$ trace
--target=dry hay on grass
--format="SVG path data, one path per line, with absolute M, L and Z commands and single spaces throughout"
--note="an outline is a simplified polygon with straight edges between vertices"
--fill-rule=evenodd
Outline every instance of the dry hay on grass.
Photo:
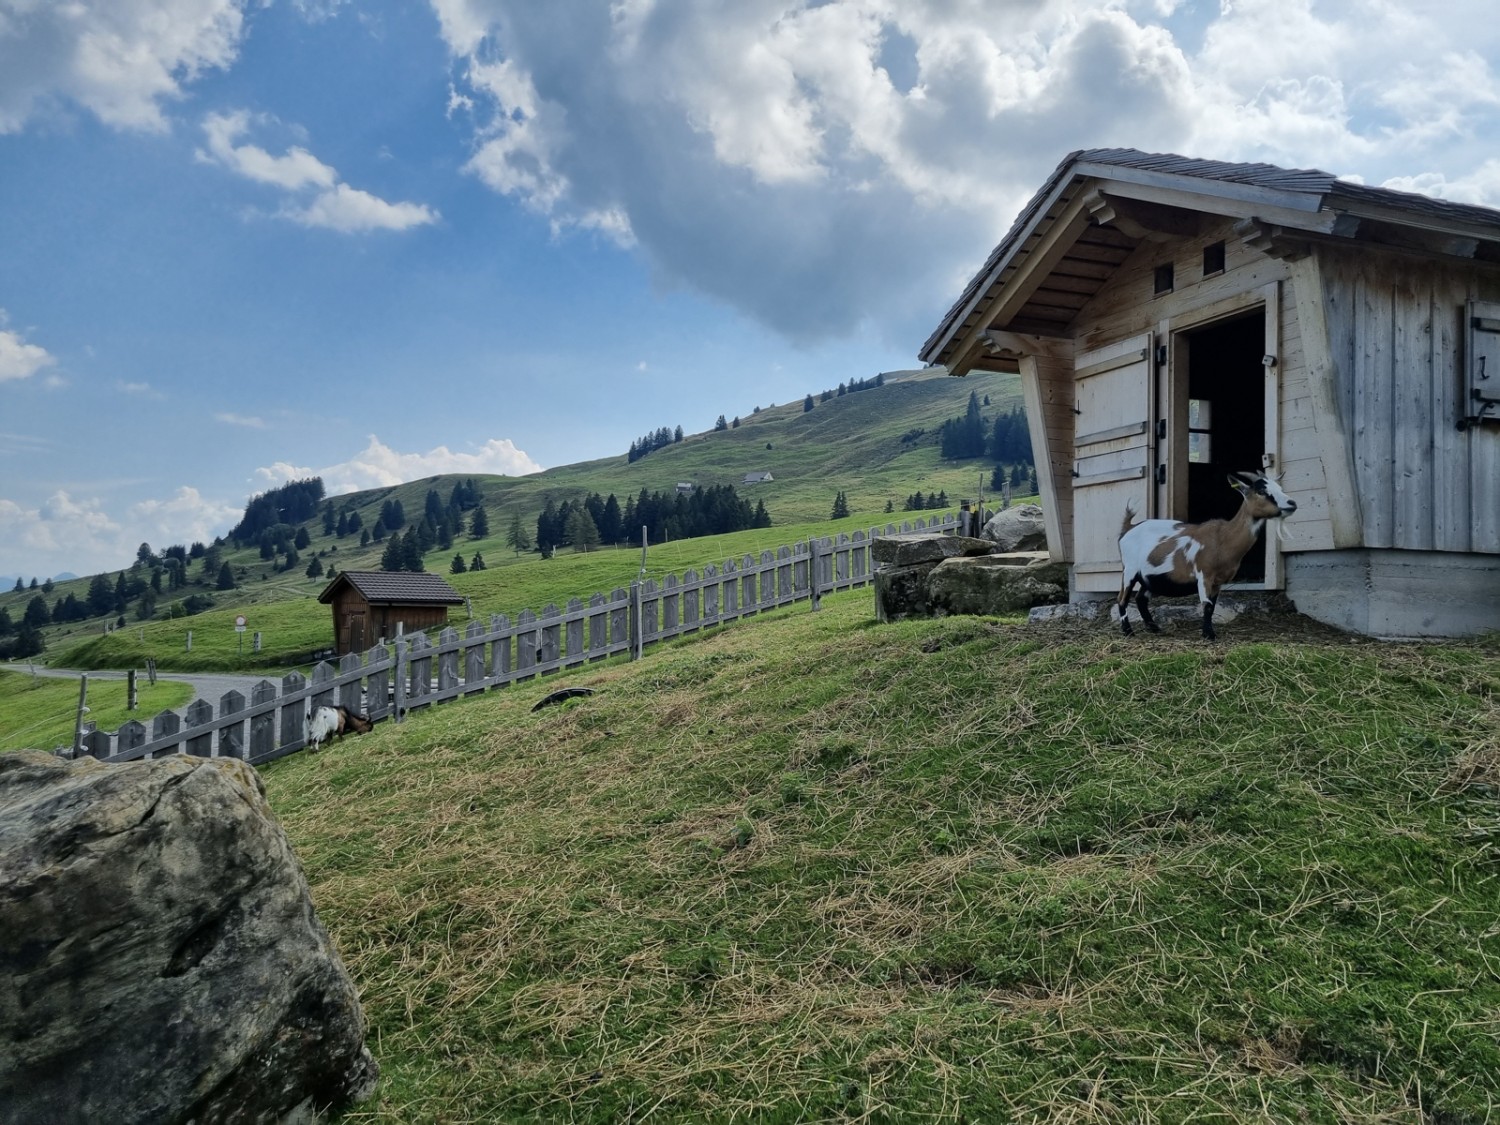
M 1467 931 L 1473 901 L 1444 865 L 1433 887 L 1401 874 L 1411 855 L 1430 865 L 1442 827 L 1429 813 L 1448 775 L 1467 800 L 1496 780 L 1491 655 L 1364 642 L 1267 615 L 1243 615 L 1210 647 L 1191 633 L 1124 640 L 1109 622 L 1090 623 L 1076 636 L 1009 622 L 953 618 L 881 629 L 832 608 L 799 622 L 768 623 L 800 641 L 768 646 L 763 627 L 737 628 L 632 665 L 587 670 L 594 696 L 530 713 L 548 681 L 416 714 L 406 725 L 272 772 L 274 798 L 313 880 L 315 898 L 362 990 L 387 1083 L 360 1121 L 641 1120 L 976 1120 L 1118 1121 L 1296 1119 L 1296 1106 L 1313 1105 L 1313 1121 L 1422 1121 L 1413 1076 L 1441 1081 L 1403 1037 L 1431 1024 L 1425 1059 L 1462 1031 L 1422 986 L 1346 1029 L 1304 1014 L 1302 994 L 1364 988 L 1363 955 L 1419 959 L 1457 934 L 1481 947 L 1495 938 Z M 1481 987 L 1482 949 L 1421 973 L 1459 972 L 1470 993 Z M 1314 836 L 1287 826 L 1293 813 L 1316 820 Z M 1374 945 L 1344 948 L 1376 926 Z M 1385 850 L 1388 867 L 1358 865 Z

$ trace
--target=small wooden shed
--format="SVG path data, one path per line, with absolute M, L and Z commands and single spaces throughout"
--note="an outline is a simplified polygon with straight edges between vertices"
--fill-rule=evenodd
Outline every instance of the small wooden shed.
M 1073 599 L 1106 598 L 1120 588 L 1117 540 L 1127 500 L 1139 515 L 1196 521 L 1232 513 L 1239 501 L 1224 479 L 1229 471 L 1269 469 L 1298 504 L 1298 513 L 1271 529 L 1240 571 L 1240 587 L 1284 589 L 1302 612 L 1344 628 L 1380 636 L 1461 635 L 1500 628 L 1500 211 L 1338 180 L 1329 173 L 1111 149 L 1074 151 L 1054 170 L 924 345 L 920 357 L 957 375 L 989 371 L 1021 374 L 1052 556 L 1070 564 Z
M 399 631 L 411 632 L 442 628 L 447 624 L 448 606 L 464 604 L 464 599 L 440 576 L 423 572 L 342 571 L 319 594 L 319 601 L 332 606 L 336 655 L 364 651 L 382 641 L 393 641 Z

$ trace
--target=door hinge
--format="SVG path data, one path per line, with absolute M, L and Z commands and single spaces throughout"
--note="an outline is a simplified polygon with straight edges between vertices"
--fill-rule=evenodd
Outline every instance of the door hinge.
M 1163 485 L 1166 483 L 1167 475 L 1166 465 L 1163 463 L 1159 463 L 1156 472 L 1156 484 Z

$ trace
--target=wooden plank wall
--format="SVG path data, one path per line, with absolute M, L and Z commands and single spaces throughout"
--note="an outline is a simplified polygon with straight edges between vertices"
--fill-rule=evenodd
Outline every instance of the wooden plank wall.
M 1460 431 L 1456 425 L 1463 413 L 1465 312 L 1468 300 L 1500 300 L 1500 275 L 1479 273 L 1476 268 L 1375 252 L 1325 248 L 1318 254 L 1330 344 L 1338 375 L 1338 403 L 1351 444 L 1364 546 L 1375 548 L 1500 553 L 1500 426 L 1491 423 Z

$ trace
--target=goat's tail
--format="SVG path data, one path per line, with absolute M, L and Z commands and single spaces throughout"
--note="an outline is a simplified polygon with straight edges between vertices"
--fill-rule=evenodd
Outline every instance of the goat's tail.
M 1135 515 L 1133 500 L 1127 500 L 1119 537 L 1122 538 L 1129 531 L 1133 524 Z

